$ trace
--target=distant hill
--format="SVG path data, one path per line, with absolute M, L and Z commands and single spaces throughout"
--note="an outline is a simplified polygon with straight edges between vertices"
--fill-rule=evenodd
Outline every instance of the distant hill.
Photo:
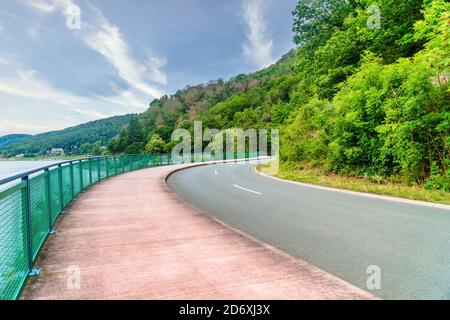
M 0 148 L 3 148 L 14 143 L 24 140 L 33 136 L 25 134 L 9 134 L 11 135 L 7 135 L 0 137 Z
M 133 154 L 154 151 L 150 146 L 145 150 L 149 137 L 153 136 L 161 138 L 168 144 L 164 147 L 165 152 L 171 150 L 172 146 L 169 142 L 173 131 L 178 128 L 193 129 L 194 120 L 201 120 L 208 128 L 227 128 L 240 123 L 233 118 L 235 114 L 254 107 L 260 103 L 264 102 L 263 95 L 271 89 L 277 81 L 282 83 L 282 93 L 275 92 L 273 99 L 287 91 L 292 82 L 291 76 L 294 65 L 296 54 L 296 50 L 291 50 L 276 63 L 262 70 L 252 73 L 238 75 L 226 81 L 222 79 L 214 80 L 207 83 L 194 86 L 188 86 L 172 95 L 162 97 L 151 102 L 150 108 L 131 123 L 124 127 L 117 138 L 112 140 L 108 147 L 112 153 L 124 153 Z M 251 125 L 257 125 L 258 121 L 251 120 Z M 260 119 L 269 117 L 258 114 Z
M 122 128 L 133 119 L 137 115 L 123 115 L 90 122 L 62 130 L 44 133 L 33 136 L 27 136 L 21 140 L 17 140 L 8 143 L 12 138 L 6 139 L 6 145 L 2 143 L 4 138 L 9 136 L 0 138 L 0 154 L 6 157 L 11 157 L 20 154 L 24 154 L 27 156 L 34 156 L 45 155 L 53 148 L 60 148 L 64 149 L 66 155 L 76 155 L 92 153 L 93 149 L 98 150 L 98 147 L 106 145 L 113 137 L 117 135 Z

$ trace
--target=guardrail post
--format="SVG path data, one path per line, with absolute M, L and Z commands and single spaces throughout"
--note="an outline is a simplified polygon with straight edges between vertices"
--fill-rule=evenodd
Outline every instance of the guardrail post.
M 59 189 L 60 209 L 61 213 L 64 211 L 64 205 L 63 188 L 63 183 L 62 170 L 62 166 L 60 165 L 58 165 L 58 171 Z
M 83 168 L 83 162 L 84 161 L 80 160 L 79 165 L 80 165 L 80 169 L 79 173 L 80 177 L 80 192 L 84 189 L 84 185 Z
M 75 196 L 74 183 L 74 177 L 73 162 L 71 162 L 69 163 L 70 167 L 70 174 L 71 190 L 71 196 L 72 200 L 73 200 Z
M 26 218 L 28 238 L 28 244 L 27 242 L 28 252 L 28 256 L 29 276 L 34 277 L 40 275 L 40 268 L 33 269 L 33 256 L 32 233 L 32 224 L 31 220 L 32 216 L 31 211 L 32 207 L 31 202 L 31 194 L 30 181 L 28 176 L 22 178 L 22 182 L 26 183 L 25 191 L 26 193 L 26 202 L 27 200 L 26 209 Z
M 101 167 L 100 158 L 97 158 L 97 163 L 98 177 L 98 181 L 102 180 L 101 179 L 101 171 L 100 173 Z
M 93 182 L 92 177 L 92 165 L 91 158 L 88 159 L 89 169 L 89 185 L 92 185 Z
M 44 170 L 46 176 L 46 180 L 47 188 L 46 187 L 47 201 L 48 214 L 49 224 L 49 234 L 52 235 L 57 233 L 55 232 L 57 231 L 53 230 L 52 216 L 51 197 L 51 185 L 50 172 L 48 168 Z

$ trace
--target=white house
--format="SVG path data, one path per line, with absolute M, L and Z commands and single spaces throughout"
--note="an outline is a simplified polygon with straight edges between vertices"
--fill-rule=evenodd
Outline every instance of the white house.
M 64 155 L 64 149 L 60 148 L 52 148 L 50 152 L 51 155 Z

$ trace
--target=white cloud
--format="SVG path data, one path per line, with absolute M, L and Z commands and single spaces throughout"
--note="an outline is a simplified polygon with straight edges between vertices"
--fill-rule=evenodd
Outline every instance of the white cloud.
M 37 106 L 43 102 L 47 102 L 66 107 L 72 111 L 85 116 L 89 119 L 96 119 L 108 117 L 114 115 L 110 112 L 99 112 L 99 107 L 109 106 L 109 110 L 114 105 L 120 109 L 126 108 L 126 112 L 130 112 L 130 108 L 142 110 L 148 107 L 146 98 L 136 97 L 132 92 L 122 91 L 116 86 L 112 86 L 112 95 L 108 96 L 79 96 L 66 91 L 57 89 L 45 81 L 39 78 L 37 72 L 33 70 L 26 70 L 12 60 L 8 60 L 0 56 L 0 71 L 4 74 L 11 74 L 7 76 L 0 77 L 0 93 L 18 97 L 31 99 Z
M 43 12 L 51 12 L 55 11 L 56 7 L 56 4 L 54 3 L 42 0 L 25 0 L 25 4 L 33 8 Z
M 92 119 L 99 119 L 106 118 L 114 116 L 114 114 L 108 113 L 103 113 L 98 111 L 94 109 L 89 109 L 73 108 L 72 110 L 80 114 L 88 117 Z
M 83 26 L 79 33 L 80 37 L 89 47 L 103 56 L 116 70 L 119 76 L 135 89 L 147 95 L 151 98 L 159 98 L 164 94 L 157 88 L 147 82 L 152 82 L 163 85 L 167 85 L 167 76 L 161 69 L 166 63 L 165 59 L 154 56 L 150 56 L 146 64 L 139 63 L 131 57 L 130 50 L 120 30 L 117 26 L 111 24 L 99 9 L 91 5 L 90 8 L 95 14 L 95 20 L 89 24 L 83 21 Z M 26 0 L 28 4 L 44 12 L 52 12 L 56 9 L 60 10 L 66 17 L 69 15 L 69 8 L 76 5 L 72 0 Z
M 28 27 L 27 29 L 27 33 L 30 38 L 35 41 L 38 41 L 40 35 L 39 30 L 37 27 Z
M 32 134 L 40 133 L 57 129 L 62 129 L 63 127 L 56 128 L 53 126 L 48 126 L 36 124 L 35 122 L 31 123 L 27 122 L 20 122 L 8 120 L 0 119 L 0 135 L 4 135 L 13 132 L 26 132 Z
M 87 103 L 88 99 L 83 97 L 79 97 L 66 92 L 54 89 L 49 84 L 44 81 L 40 80 L 35 77 L 36 71 L 30 70 L 16 69 L 16 77 L 0 78 L 0 92 L 12 95 L 29 98 L 43 100 L 48 100 L 56 102 L 59 104 L 68 105 L 77 105 Z
M 96 96 L 94 97 L 107 102 L 119 105 L 126 106 L 130 106 L 142 110 L 146 110 L 149 106 L 145 99 L 141 97 L 137 97 L 136 94 L 128 90 L 122 90 L 112 83 L 110 84 L 113 95 L 109 96 Z
M 246 26 L 246 35 L 247 41 L 243 45 L 243 52 L 248 61 L 261 68 L 269 66 L 275 62 L 272 56 L 273 41 L 267 32 L 267 28 L 265 18 L 265 0 L 243 0 L 243 15 Z
M 6 59 L 0 56 L 0 65 L 5 65 L 5 66 L 9 65 L 9 61 Z
M 98 9 L 89 5 L 87 15 L 82 17 L 82 29 L 72 32 L 88 47 L 103 56 L 114 68 L 119 76 L 130 86 L 126 91 L 111 83 L 109 92 L 102 95 L 89 94 L 81 95 L 57 88 L 50 82 L 46 81 L 39 73 L 18 63 L 13 56 L 0 56 L 0 96 L 3 103 L 0 107 L 0 111 L 3 115 L 0 120 L 0 132 L 7 133 L 21 132 L 34 133 L 58 129 L 86 121 L 127 113 L 142 111 L 148 108 L 149 98 L 158 98 L 164 94 L 159 91 L 157 84 L 163 85 L 167 84 L 167 77 L 162 68 L 166 63 L 165 59 L 149 54 L 147 59 L 141 63 L 133 58 L 130 49 L 118 27 L 110 23 Z M 22 0 L 28 7 L 43 14 L 61 14 L 65 17 L 69 16 L 68 8 L 76 4 L 73 0 Z M 29 37 L 38 43 L 45 27 L 36 23 L 28 26 L 26 30 Z M 48 124 L 41 121 L 34 121 L 34 117 L 41 113 L 48 114 Z M 15 119 L 15 114 L 11 111 L 17 108 L 22 114 L 20 121 Z
M 149 61 L 146 66 L 137 62 L 130 56 L 129 49 L 118 27 L 110 24 L 109 22 L 100 11 L 96 8 L 97 16 L 97 22 L 94 28 L 95 32 L 88 32 L 82 35 L 82 37 L 86 44 L 99 53 L 114 66 L 121 78 L 126 81 L 129 85 L 154 98 L 159 98 L 164 94 L 146 82 L 150 81 L 161 84 L 167 84 L 167 76 L 161 71 L 161 67 L 165 64 L 165 60 L 155 57 L 150 57 Z

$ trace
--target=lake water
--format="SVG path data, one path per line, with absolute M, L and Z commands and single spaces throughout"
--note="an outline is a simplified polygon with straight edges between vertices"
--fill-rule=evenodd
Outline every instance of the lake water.
M 0 161 L 0 180 L 22 173 L 35 169 L 59 162 L 60 161 Z

